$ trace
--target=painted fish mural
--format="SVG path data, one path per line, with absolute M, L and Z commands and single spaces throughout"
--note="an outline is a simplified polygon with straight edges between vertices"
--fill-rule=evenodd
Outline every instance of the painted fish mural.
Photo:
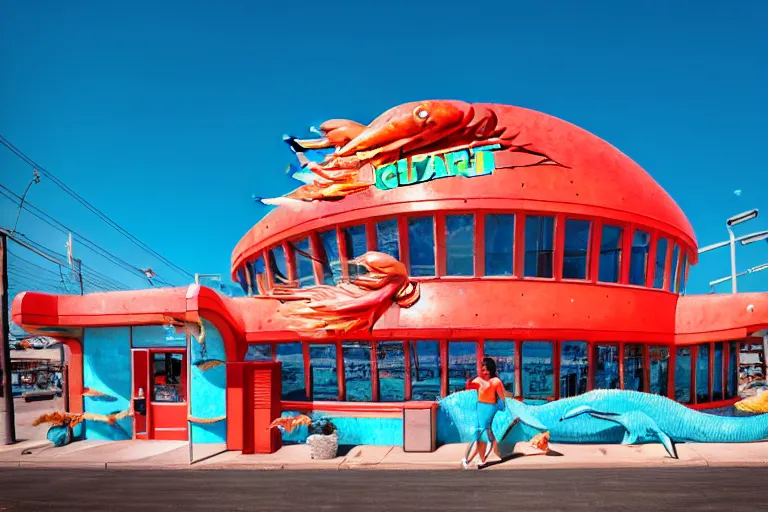
M 741 443 L 768 440 L 768 414 L 745 417 L 727 417 L 696 411 L 663 396 L 627 390 L 594 390 L 579 396 L 557 400 L 543 405 L 528 405 L 513 399 L 506 399 L 506 410 L 499 412 L 493 421 L 493 432 L 501 440 L 514 418 L 519 418 L 519 426 L 513 429 L 502 443 L 508 445 L 530 438 L 532 433 L 549 431 L 551 442 L 575 444 L 629 444 L 662 443 L 671 457 L 677 458 L 675 444 L 688 442 L 707 443 Z M 438 426 L 438 437 L 446 442 L 469 442 L 473 437 L 477 391 L 471 390 L 453 394 L 439 401 Z
M 491 107 L 452 100 L 426 100 L 403 104 L 390 109 L 366 125 L 351 120 L 337 119 L 329 120 L 320 125 L 319 138 L 307 139 L 285 136 L 285 140 L 298 159 L 300 166 L 313 174 L 293 170 L 292 175 L 305 184 L 288 194 L 278 198 L 254 198 L 265 204 L 278 205 L 296 201 L 339 200 L 347 196 L 367 189 L 374 183 L 361 177 L 360 171 L 366 166 L 379 167 L 416 156 L 436 154 L 465 149 L 469 150 L 492 146 L 497 149 L 525 153 L 533 157 L 527 165 L 562 165 L 550 158 L 543 152 L 527 144 L 515 145 L 519 133 L 510 131 L 500 125 L 498 116 Z M 311 161 L 306 155 L 319 152 L 323 158 L 319 161 Z

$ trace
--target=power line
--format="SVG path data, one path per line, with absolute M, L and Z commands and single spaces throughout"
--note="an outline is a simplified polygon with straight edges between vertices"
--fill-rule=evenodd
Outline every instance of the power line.
M 143 269 L 129 263 L 70 228 L 28 201 L 24 202 L 21 206 L 20 197 L 7 187 L 0 183 L 0 195 L 4 196 L 15 204 L 19 205 L 32 214 L 50 226 L 65 234 L 72 234 L 90 250 L 128 271 L 146 277 L 146 274 Z M 155 279 L 162 284 L 169 286 L 175 286 L 162 278 L 156 276 Z
M 38 170 L 50 180 L 85 207 L 120 233 L 133 243 L 156 257 L 188 278 L 192 278 L 193 274 L 172 262 L 130 233 L 82 197 L 51 173 L 34 161 L 11 143 L 4 137 L 0 134 L 0 142 L 18 157 L 32 167 Z

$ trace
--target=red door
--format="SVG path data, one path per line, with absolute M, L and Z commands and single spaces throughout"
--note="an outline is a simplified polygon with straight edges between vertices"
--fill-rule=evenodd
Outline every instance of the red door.
M 134 430 L 136 439 L 181 440 L 188 440 L 187 424 L 187 383 L 186 354 L 184 349 L 138 349 L 133 351 Z

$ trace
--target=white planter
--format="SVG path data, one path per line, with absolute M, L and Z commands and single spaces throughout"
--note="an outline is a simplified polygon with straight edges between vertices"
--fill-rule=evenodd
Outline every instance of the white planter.
M 337 456 L 338 446 L 338 437 L 336 431 L 330 435 L 312 434 L 307 439 L 307 443 L 310 447 L 311 459 L 319 459 L 323 460 L 332 459 Z

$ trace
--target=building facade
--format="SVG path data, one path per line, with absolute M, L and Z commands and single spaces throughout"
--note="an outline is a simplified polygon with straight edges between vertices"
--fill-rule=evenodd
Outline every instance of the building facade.
M 402 440 L 401 410 L 407 401 L 433 402 L 465 387 L 466 379 L 476 374 L 483 357 L 494 357 L 509 395 L 534 404 L 561 399 L 602 388 L 635 390 L 662 395 L 697 409 L 732 405 L 737 399 L 740 345 L 758 341 L 768 327 L 768 294 L 685 295 L 689 267 L 697 262 L 697 243 L 691 225 L 676 203 L 643 169 L 611 145 L 578 127 L 538 112 L 504 105 L 469 105 L 459 102 L 423 102 L 399 106 L 368 125 L 321 126 L 325 137 L 310 141 L 288 139 L 302 166 L 294 176 L 307 183 L 289 195 L 264 202 L 279 205 L 243 236 L 232 253 L 232 275 L 248 297 L 229 298 L 202 286 L 60 297 L 28 292 L 14 298 L 14 321 L 28 330 L 64 339 L 70 350 L 69 408 L 106 414 L 131 408 L 140 394 L 146 396 L 146 412 L 120 420 L 119 426 L 86 424 L 87 438 L 187 439 L 244 450 L 257 423 L 279 414 L 314 411 L 334 417 L 345 444 L 399 444 Z M 246 400 L 257 363 L 272 362 L 279 375 L 279 394 Z

